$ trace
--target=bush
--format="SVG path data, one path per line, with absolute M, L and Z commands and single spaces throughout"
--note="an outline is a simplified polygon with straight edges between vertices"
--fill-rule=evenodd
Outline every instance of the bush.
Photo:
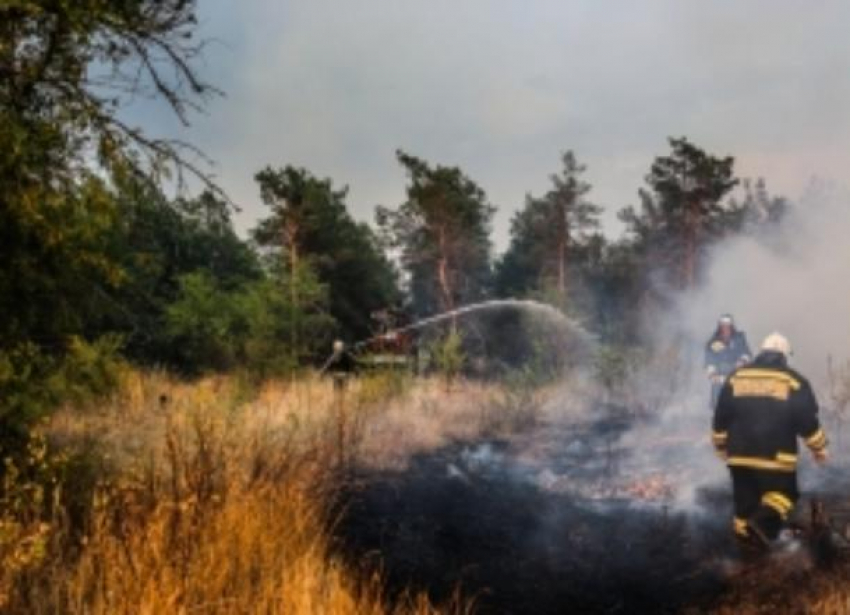
M 50 354 L 30 343 L 22 344 L 10 350 L 0 352 L 0 458 L 11 457 L 15 460 L 25 449 L 32 427 L 58 405 L 68 401 L 80 407 L 114 390 L 119 383 L 124 364 L 118 355 L 121 344 L 120 337 L 106 336 L 90 343 L 78 337 L 70 337 L 62 355 Z
M 449 386 L 455 378 L 461 371 L 466 361 L 466 356 L 463 350 L 463 339 L 460 333 L 456 329 L 452 329 L 445 337 L 433 343 L 430 353 L 435 367 L 439 373 L 445 377 L 446 385 Z

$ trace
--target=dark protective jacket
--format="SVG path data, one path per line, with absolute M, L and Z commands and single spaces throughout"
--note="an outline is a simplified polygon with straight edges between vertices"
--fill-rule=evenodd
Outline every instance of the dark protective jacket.
M 744 363 L 750 360 L 750 349 L 744 332 L 735 329 L 728 340 L 723 340 L 718 329 L 707 343 L 705 349 L 705 366 L 720 375 L 725 376 Z
M 801 437 L 812 450 L 819 451 L 826 447 L 827 440 L 818 418 L 818 406 L 810 384 L 803 376 L 787 366 L 784 354 L 764 351 L 750 364 L 734 371 L 723 385 L 714 415 L 712 440 L 716 448 L 726 459 L 729 466 L 791 472 L 796 470 L 798 451 L 797 438 Z

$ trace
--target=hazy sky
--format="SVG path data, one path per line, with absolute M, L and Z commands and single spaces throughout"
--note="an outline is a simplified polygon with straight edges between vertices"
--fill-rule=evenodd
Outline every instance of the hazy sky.
M 592 199 L 606 208 L 606 231 L 617 234 L 616 211 L 632 202 L 654 156 L 667 152 L 666 137 L 685 135 L 716 155 L 734 154 L 741 175 L 765 176 L 772 191 L 796 197 L 813 174 L 844 182 L 850 151 L 850 1 L 745 0 L 551 0 L 427 0 L 296 0 L 200 0 L 202 35 L 216 39 L 199 66 L 204 76 L 227 92 L 184 132 L 159 108 L 135 109 L 134 118 L 156 134 L 178 134 L 196 143 L 216 160 L 218 179 L 244 209 L 238 220 L 240 229 L 249 228 L 263 211 L 252 177 L 264 165 L 296 164 L 350 186 L 349 205 L 357 218 L 372 221 L 375 204 L 396 205 L 402 201 L 405 179 L 393 153 L 399 147 L 436 163 L 458 165 L 484 188 L 498 209 L 494 239 L 499 250 L 506 245 L 510 217 L 529 191 L 537 195 L 548 188 L 548 175 L 557 170 L 559 151 L 572 148 L 587 165 Z

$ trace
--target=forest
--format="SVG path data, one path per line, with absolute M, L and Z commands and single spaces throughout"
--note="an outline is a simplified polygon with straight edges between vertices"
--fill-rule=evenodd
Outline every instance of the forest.
M 285 612 L 289 613 L 474 612 L 474 601 L 447 582 L 437 589 L 389 570 L 385 586 L 380 565 L 359 571 L 349 555 L 371 547 L 356 511 L 369 499 L 352 500 L 353 551 L 339 550 L 335 522 L 361 459 L 383 459 L 395 445 L 368 434 L 378 406 L 385 422 L 417 431 L 409 414 L 436 403 L 441 436 L 418 434 L 414 452 L 496 433 L 524 433 L 547 391 L 560 387 L 561 371 L 519 379 L 535 361 L 536 348 L 515 331 L 511 313 L 484 322 L 485 332 L 465 330 L 463 320 L 423 332 L 413 344 L 431 350 L 435 365 L 418 376 L 370 371 L 348 385 L 344 403 L 319 373 L 338 339 L 350 346 L 381 333 L 378 315 L 389 310 L 404 324 L 492 299 L 534 300 L 557 310 L 597 340 L 595 390 L 620 391 L 635 358 L 653 355 L 655 339 L 645 327 L 703 283 L 711 250 L 733 237 L 771 240 L 798 206 L 770 189 L 770 178 L 744 177 L 736 167 L 735 152 L 709 152 L 685 135 L 672 135 L 646 166 L 644 185 L 635 186 L 635 204 L 616 211 L 625 232 L 611 238 L 600 223 L 607 204 L 596 202 L 580 152 L 567 142 L 552 166 L 547 190 L 504 205 L 513 211 L 507 250 L 495 251 L 491 228 L 496 209 L 483 186 L 461 168 L 425 158 L 399 144 L 396 169 L 406 185 L 396 202 L 377 205 L 373 223 L 360 222 L 350 211 L 347 185 L 292 162 L 257 168 L 252 180 L 265 212 L 245 235 L 233 226 L 239 206 L 209 171 L 204 155 L 190 143 L 159 137 L 126 122 L 121 108 L 135 96 L 157 100 L 184 124 L 222 93 L 195 68 L 204 51 L 194 0 L 75 1 L 5 0 L 0 7 L 0 469 L 0 612 Z M 204 577 L 205 565 L 247 552 L 244 569 L 235 557 L 219 581 Z M 675 608 L 708 604 L 703 586 L 684 591 Z M 596 595 L 570 595 L 589 612 L 603 612 L 605 587 Z M 279 408 L 285 417 L 262 423 L 258 408 Z M 711 603 L 718 612 L 744 612 L 729 603 Z M 484 597 L 484 612 L 502 612 Z M 303 553 L 291 561 L 274 552 Z M 722 600 L 739 600 L 738 587 Z
M 148 137 L 143 130 L 124 125 L 118 112 L 121 96 L 142 93 L 161 98 L 182 119 L 215 92 L 189 64 L 201 46 L 194 42 L 191 4 L 127 9 L 73 7 L 44 9 L 37 3 L 15 3 L 5 10 L 3 74 L 2 271 L 1 397 L 4 401 L 3 434 L 24 434 L 28 425 L 64 399 L 105 393 L 113 382 L 116 362 L 166 369 L 188 377 L 244 369 L 261 380 L 322 363 L 334 338 L 355 342 L 373 333 L 373 312 L 394 306 L 416 319 L 487 298 L 538 298 L 579 319 L 588 329 L 614 344 L 640 344 L 640 314 L 698 283 L 702 255 L 715 242 L 731 234 L 767 232 L 791 206 L 785 198 L 769 194 L 765 181 L 737 177 L 732 156 L 710 154 L 684 137 L 669 138 L 669 150 L 647 162 L 646 186 L 638 187 L 639 204 L 617 213 L 627 228 L 623 238 L 609 239 L 599 231 L 602 206 L 594 203 L 579 155 L 565 146 L 546 194 L 528 195 L 512 218 L 509 248 L 494 255 L 490 224 L 495 211 L 483 188 L 459 168 L 443 166 L 400 150 L 396 156 L 407 185 L 398 205 L 377 208 L 375 226 L 355 221 L 346 205 L 346 188 L 296 165 L 258 169 L 254 179 L 267 213 L 244 238 L 234 232 L 232 202 L 193 161 L 191 146 Z M 176 184 L 202 186 L 194 196 L 186 187 L 169 197 Z M 88 74 L 91 62 L 102 66 L 107 77 Z M 3 451 L 14 445 L 15 436 L 4 435 Z

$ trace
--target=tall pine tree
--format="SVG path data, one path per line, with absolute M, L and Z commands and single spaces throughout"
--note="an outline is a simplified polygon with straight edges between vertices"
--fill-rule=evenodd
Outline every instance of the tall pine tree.
M 552 188 L 542 197 L 527 196 L 525 207 L 514 215 L 511 228 L 511 244 L 499 264 L 497 271 L 497 287 L 501 295 L 522 294 L 532 291 L 553 291 L 562 308 L 567 304 L 571 276 L 588 254 L 588 240 L 599 227 L 600 207 L 591 203 L 585 197 L 592 187 L 581 177 L 587 168 L 578 162 L 572 151 L 567 151 L 561 156 L 562 168 L 558 174 L 551 175 Z
M 396 274 L 371 228 L 354 220 L 348 211 L 345 201 L 347 189 L 335 189 L 330 179 L 319 179 L 304 169 L 288 166 L 282 169 L 267 168 L 256 175 L 264 203 L 271 209 L 271 215 L 260 222 L 252 232 L 256 241 L 273 252 L 278 260 L 282 259 L 288 273 L 293 305 L 298 305 L 298 277 L 304 268 L 312 270 L 320 284 L 327 288 L 330 314 L 336 321 L 344 337 L 356 340 L 371 333 L 371 312 L 399 302 Z
M 377 214 L 379 224 L 391 246 L 400 250 L 401 263 L 408 275 L 415 310 L 421 314 L 451 310 L 462 304 L 481 299 L 487 294 L 490 281 L 491 222 L 495 209 L 489 203 L 483 190 L 457 167 L 432 166 L 420 158 L 399 151 L 396 156 L 408 175 L 407 200 L 395 210 L 379 208 Z
M 656 157 L 646 178 L 647 188 L 640 190 L 641 206 L 639 210 L 629 206 L 620 212 L 620 217 L 646 259 L 646 265 L 650 270 L 663 272 L 672 287 L 681 290 L 691 288 L 697 283 L 702 257 L 707 247 L 735 226 L 740 216 L 739 208 L 732 201 L 724 200 L 738 183 L 733 170 L 734 160 L 731 156 L 717 157 L 707 153 L 684 138 L 669 140 L 672 151 L 669 155 Z

